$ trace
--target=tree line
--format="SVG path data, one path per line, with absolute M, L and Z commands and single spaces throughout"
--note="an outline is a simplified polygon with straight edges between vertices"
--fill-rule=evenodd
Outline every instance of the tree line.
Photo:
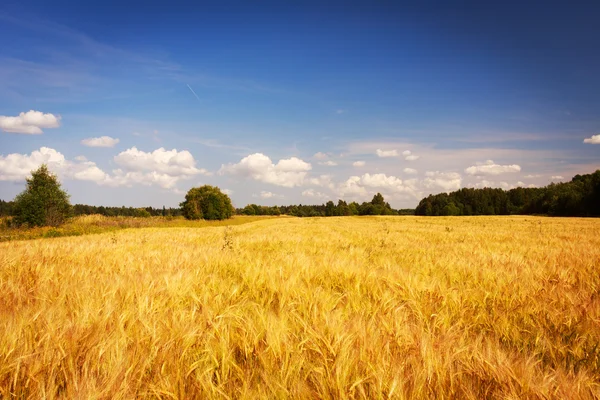
M 469 215 L 509 215 L 513 214 L 528 215 L 535 214 L 553 216 L 600 216 L 600 169 L 591 174 L 577 175 L 569 182 L 556 183 L 540 188 L 524 188 L 520 187 L 509 190 L 487 188 L 481 189 L 464 188 L 454 192 L 431 195 L 421 200 L 415 211 L 416 215 L 434 216 Z
M 348 203 L 343 200 L 338 200 L 337 204 L 332 201 L 319 205 L 306 205 L 268 206 L 262 206 L 254 204 L 250 204 L 243 208 L 236 209 L 236 213 L 240 215 L 282 215 L 282 214 L 299 217 L 317 217 L 340 216 L 367 215 L 414 215 L 414 209 L 405 209 L 395 210 L 386 202 L 381 194 L 377 193 L 370 202 L 364 202 L 361 204 L 354 202 Z
M 220 220 L 230 218 L 235 214 L 250 215 L 278 215 L 285 214 L 298 217 L 372 215 L 426 215 L 424 216 L 539 214 L 553 216 L 600 216 L 600 170 L 588 175 L 577 175 L 569 182 L 554 184 L 539 188 L 518 188 L 507 190 L 487 188 L 481 189 L 464 188 L 454 192 L 431 195 L 421 200 L 416 210 L 406 209 L 394 210 L 381 194 L 377 193 L 370 202 L 357 203 L 340 200 L 336 204 L 332 201 L 319 205 L 262 206 L 254 204 L 236 210 L 232 205 L 230 198 L 217 187 L 206 185 L 189 190 L 179 208 L 145 208 L 93 206 L 78 204 L 71 206 L 68 194 L 62 189 L 57 177 L 48 170 L 45 164 L 32 173 L 31 177 L 26 179 L 26 189 L 12 201 L 0 201 L 0 216 L 13 216 L 7 220 L 12 226 L 58 226 L 71 217 L 76 215 L 97 214 L 108 216 L 144 217 L 159 216 L 183 216 L 188 219 Z

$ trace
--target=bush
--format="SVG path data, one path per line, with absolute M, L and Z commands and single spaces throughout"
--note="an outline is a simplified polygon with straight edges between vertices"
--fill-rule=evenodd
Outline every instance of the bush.
M 183 214 L 186 219 L 195 220 L 201 219 L 212 220 L 222 220 L 231 218 L 234 213 L 234 209 L 229 196 L 221 192 L 220 188 L 207 185 L 201 187 L 190 189 L 186 195 L 184 202 L 179 205 L 182 207 Z
M 143 208 L 139 208 L 134 211 L 134 217 L 146 218 L 150 218 L 151 216 L 150 212 Z
M 71 207 L 68 194 L 62 189 L 57 177 L 49 171 L 45 163 L 37 170 L 32 172 L 31 178 L 26 178 L 27 184 L 26 189 L 15 198 L 13 209 L 14 216 L 13 221 L 14 225 L 43 226 L 59 226 L 71 215 Z

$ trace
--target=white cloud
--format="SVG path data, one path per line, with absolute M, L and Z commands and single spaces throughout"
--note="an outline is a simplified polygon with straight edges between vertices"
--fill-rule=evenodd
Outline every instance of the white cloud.
M 407 174 L 416 174 L 419 172 L 415 169 L 411 168 L 404 168 L 403 172 Z
M 321 152 L 317 152 L 317 153 L 313 155 L 313 158 L 319 160 L 327 160 L 329 157 L 329 155 L 325 153 Z
M 229 189 L 221 189 L 222 192 L 227 195 L 230 196 L 234 193 L 234 191 Z
M 15 153 L 4 156 L 0 156 L 0 181 L 12 181 L 19 182 L 30 176 L 31 171 L 36 170 L 42 164 L 47 164 L 49 169 L 61 177 L 78 180 L 101 181 L 107 176 L 102 170 L 97 167 L 95 163 L 89 161 L 77 162 L 70 161 L 65 158 L 63 154 L 51 148 L 45 147 L 41 147 L 39 150 L 33 151 L 30 155 Z
M 594 135 L 589 138 L 585 138 L 583 142 L 585 143 L 592 144 L 600 144 L 600 134 L 596 135 Z
M 152 152 L 146 152 L 138 150 L 135 146 L 120 153 L 114 157 L 114 161 L 122 168 L 113 170 L 113 175 L 108 177 L 103 183 L 112 186 L 131 186 L 134 184 L 139 184 L 148 186 L 157 185 L 166 189 L 174 189 L 176 184 L 181 180 L 191 179 L 195 175 L 210 175 L 210 173 L 204 169 L 198 169 L 194 157 L 187 151 L 167 150 L 162 147 Z
M 253 179 L 259 181 L 285 187 L 292 187 L 304 185 L 308 171 L 312 169 L 311 164 L 295 157 L 280 160 L 277 164 L 274 164 L 269 157 L 261 153 L 254 153 L 243 158 L 239 163 L 223 165 L 219 171 L 220 174 L 230 174 Z
M 532 179 L 541 177 L 541 175 L 539 174 L 529 174 L 524 176 L 525 179 Z
M 45 114 L 39 111 L 31 110 L 27 112 L 21 112 L 17 117 L 4 116 L 0 116 L 0 128 L 5 132 L 27 134 L 42 134 L 43 132 L 42 128 L 56 128 L 60 126 L 61 116 L 49 113 Z
M 379 192 L 390 195 L 403 194 L 408 195 L 414 198 L 418 198 L 419 194 L 416 185 L 416 180 L 412 180 L 404 181 L 399 178 L 381 173 L 373 174 L 366 173 L 361 176 L 352 176 L 346 181 L 338 185 L 335 189 L 340 196 L 359 197 L 367 197 Z
M 102 136 L 95 138 L 88 138 L 81 140 L 81 144 L 88 147 L 105 147 L 103 148 L 113 147 L 121 141 L 118 139 L 107 136 Z
M 277 198 L 283 198 L 283 196 L 278 194 L 273 193 L 268 191 L 261 191 L 259 197 L 264 198 L 262 199 Z M 253 197 L 257 197 L 256 195 Z
M 531 184 L 527 184 L 523 182 L 519 181 L 515 184 L 511 184 L 505 181 L 496 182 L 494 181 L 489 181 L 484 179 L 471 186 L 477 188 L 500 188 L 506 190 L 515 189 L 513 188 L 521 187 L 534 188 L 538 186 Z
M 181 151 L 174 150 L 167 150 L 162 147 L 152 152 L 146 152 L 138 150 L 135 146 L 118 154 L 114 159 L 116 164 L 129 171 L 140 172 L 147 171 L 174 176 L 189 176 L 201 174 L 209 175 L 208 171 L 196 168 L 196 162 L 190 152 L 185 150 Z
M 333 175 L 326 174 L 315 177 L 309 177 L 305 179 L 304 184 L 309 185 L 319 186 L 326 187 L 331 187 L 332 183 L 331 184 L 332 176 Z
M 319 165 L 328 166 L 335 166 L 339 165 L 335 162 L 330 160 L 329 161 L 321 162 L 319 162 Z
M 554 180 L 562 180 L 566 179 L 562 176 L 558 175 L 554 176 L 552 176 L 551 179 Z
M 420 156 L 413 154 L 412 153 L 410 150 L 404 150 L 402 154 L 405 158 L 405 160 L 410 161 L 414 161 L 420 158 Z
M 358 196 L 364 196 L 368 194 L 368 192 L 366 188 L 362 186 L 360 181 L 360 177 L 356 176 L 351 176 L 344 182 L 338 185 L 337 189 L 337 193 L 342 197 L 347 196 L 351 197 Z
M 477 165 L 466 168 L 465 172 L 470 175 L 480 176 L 489 175 L 498 175 L 506 173 L 512 173 L 521 171 L 521 166 L 515 164 L 509 165 L 503 165 L 495 164 L 493 160 L 488 160 L 484 163 L 478 163 Z
M 75 159 L 77 161 L 87 161 L 87 158 L 85 156 L 81 155 L 80 156 L 76 156 Z
M 329 197 L 329 196 L 320 192 L 316 191 L 313 189 L 307 189 L 302 192 L 302 196 L 307 197 L 314 198 L 318 198 L 325 199 Z
M 460 189 L 462 181 L 462 177 L 458 173 L 452 172 L 428 171 L 426 173 L 426 177 L 423 181 L 424 188 L 433 189 L 442 189 L 445 191 L 452 191 Z
M 385 150 L 377 149 L 376 152 L 377 156 L 383 158 L 392 157 L 396 157 L 399 155 L 398 154 L 397 150 L 393 149 L 394 150 Z
M 356 161 L 351 164 L 355 167 L 364 167 L 366 165 L 365 161 Z

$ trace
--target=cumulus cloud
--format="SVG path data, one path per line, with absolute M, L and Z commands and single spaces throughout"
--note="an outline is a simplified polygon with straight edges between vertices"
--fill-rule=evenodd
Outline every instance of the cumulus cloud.
M 325 153 L 321 152 L 317 152 L 317 153 L 313 155 L 313 158 L 319 160 L 327 160 L 329 157 L 329 155 Z
M 596 135 L 594 135 L 589 138 L 585 138 L 583 142 L 585 143 L 592 144 L 600 144 L 600 134 Z
M 177 151 L 177 149 L 167 150 L 162 147 L 152 152 L 145 152 L 133 147 L 120 153 L 113 158 L 114 162 L 122 168 L 113 170 L 113 175 L 106 179 L 105 184 L 113 186 L 131 186 L 134 184 L 139 184 L 148 186 L 157 185 L 166 189 L 172 189 L 181 180 L 190 179 L 197 175 L 210 175 L 210 173 L 204 169 L 197 169 L 194 157 L 187 150 Z
M 541 177 L 541 175 L 539 174 L 529 174 L 524 176 L 525 179 L 532 179 Z
M 454 172 L 426 171 L 426 177 L 423 181 L 423 186 L 429 189 L 435 190 L 436 189 L 441 189 L 445 191 L 452 191 L 460 189 L 462 181 L 462 178 L 460 174 Z
M 31 110 L 27 112 L 21 112 L 17 117 L 5 116 L 0 116 L 0 128 L 5 132 L 25 134 L 43 134 L 43 128 L 56 128 L 60 126 L 61 116 L 48 113 L 45 114 L 39 111 Z
M 402 154 L 405 158 L 405 160 L 409 161 L 413 161 L 418 159 L 421 157 L 412 153 L 410 150 L 404 150 Z
M 477 165 L 466 168 L 465 171 L 467 174 L 477 176 L 494 175 L 498 175 L 506 173 L 512 173 L 521 171 L 521 167 L 515 164 L 509 165 L 501 165 L 497 164 L 492 160 L 488 160 L 484 163 L 478 163 Z
M 222 192 L 227 195 L 230 196 L 234 193 L 234 191 L 229 189 L 221 189 Z
M 558 175 L 554 176 L 552 176 L 551 179 L 554 180 L 562 180 L 566 179 L 562 176 Z
M 278 164 L 274 164 L 269 157 L 261 153 L 255 153 L 243 158 L 239 163 L 223 165 L 219 171 L 220 174 L 229 174 L 252 179 L 263 182 L 285 187 L 291 187 L 300 186 L 304 184 L 306 180 L 308 171 L 312 169 L 311 164 L 295 157 L 279 160 Z
M 208 171 L 196 168 L 196 161 L 189 151 L 178 151 L 175 149 L 167 150 L 162 147 L 152 152 L 146 152 L 138 150 L 135 146 L 120 153 L 114 157 L 115 163 L 126 170 L 136 172 L 157 172 L 155 173 L 176 176 L 189 176 L 201 174 L 208 175 Z
M 364 167 L 366 165 L 365 161 L 356 161 L 351 164 L 355 167 Z
M 252 197 L 259 197 L 264 199 L 275 198 L 283 198 L 283 196 L 278 194 L 273 193 L 268 191 L 261 191 L 259 195 L 255 195 Z
M 412 180 L 404 181 L 398 177 L 386 175 L 382 173 L 372 174 L 367 173 L 360 176 L 352 176 L 345 181 L 341 183 L 335 188 L 338 194 L 342 196 L 357 197 L 363 197 L 372 195 L 378 192 L 394 195 L 397 194 L 405 194 L 416 198 L 419 196 L 416 185 L 416 180 Z
M 415 169 L 411 168 L 404 168 L 403 172 L 407 174 L 416 174 L 419 172 Z
M 531 184 L 527 184 L 519 180 L 516 184 L 511 184 L 505 181 L 500 181 L 498 182 L 494 181 L 490 181 L 484 179 L 471 186 L 478 188 L 500 188 L 506 190 L 515 189 L 513 188 L 521 187 L 534 188 L 538 186 Z
M 302 192 L 302 196 L 312 198 L 316 198 L 325 199 L 329 197 L 329 196 L 320 192 L 316 191 L 313 189 L 307 189 Z
M 23 181 L 30 175 L 31 171 L 36 170 L 41 164 L 47 164 L 50 170 L 63 178 L 79 180 L 98 181 L 105 179 L 106 174 L 92 162 L 86 161 L 74 162 L 66 159 L 64 155 L 54 149 L 46 147 L 42 147 L 38 150 L 34 151 L 30 154 L 23 154 L 15 153 L 4 156 L 0 156 L 0 181 Z
M 326 174 L 324 174 L 317 177 L 309 177 L 305 179 L 304 184 L 309 185 L 319 186 L 326 187 L 331 187 L 332 175 Z
M 329 161 L 321 162 L 319 162 L 319 165 L 328 166 L 335 166 L 339 165 L 335 162 L 330 160 Z
M 95 182 L 100 185 L 115 186 L 132 186 L 136 184 L 149 186 L 156 185 L 166 189 L 173 189 L 180 180 L 189 179 L 199 174 L 208 174 L 206 170 L 196 168 L 195 161 L 189 152 L 173 150 L 169 151 L 162 148 L 150 153 L 146 153 L 133 148 L 127 150 L 114 157 L 114 161 L 123 168 L 113 170 L 111 174 L 102 170 L 94 163 L 81 156 L 76 157 L 73 161 L 67 160 L 63 154 L 51 148 L 43 147 L 29 155 L 16 153 L 5 156 L 0 156 L 0 181 L 22 181 L 30 175 L 31 171 L 36 169 L 42 164 L 47 164 L 50 170 L 56 173 L 62 178 Z
M 396 157 L 398 156 L 398 151 L 394 149 L 392 150 L 387 150 L 377 149 L 376 152 L 377 156 L 381 158 Z
M 100 137 L 83 139 L 81 142 L 82 145 L 89 147 L 102 147 L 106 148 L 113 147 L 121 141 L 117 138 L 113 138 L 108 136 L 102 136 Z
M 339 184 L 337 188 L 337 191 L 340 196 L 347 196 L 351 197 L 368 195 L 367 189 L 361 185 L 361 181 L 359 176 L 350 176 L 346 181 Z

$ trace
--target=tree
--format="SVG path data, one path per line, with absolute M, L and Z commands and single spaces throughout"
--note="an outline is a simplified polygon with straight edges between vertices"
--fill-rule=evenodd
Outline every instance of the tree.
M 372 205 L 377 206 L 385 207 L 385 201 L 383 196 L 381 193 L 377 193 L 373 198 L 371 202 Z
M 43 164 L 35 171 L 33 171 L 31 177 L 26 179 L 26 189 L 15 198 L 13 211 L 14 217 L 14 223 L 17 225 L 40 226 L 60 226 L 71 214 L 71 206 L 69 200 L 69 195 L 62 189 L 57 177 L 48 170 L 47 166 Z
M 197 188 L 193 188 L 189 190 L 185 197 L 185 201 L 180 204 L 185 218 L 195 220 L 199 219 L 214 220 L 222 220 L 231 218 L 235 211 L 230 200 L 229 196 L 221 192 L 220 188 L 207 185 Z
M 324 215 L 329 216 L 334 216 L 336 213 L 336 208 L 334 203 L 332 202 L 334 201 L 328 201 L 326 204 L 325 210 L 326 214 Z

